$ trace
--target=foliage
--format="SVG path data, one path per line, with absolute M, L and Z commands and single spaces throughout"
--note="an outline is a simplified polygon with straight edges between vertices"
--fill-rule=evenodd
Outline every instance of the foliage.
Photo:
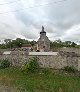
M 38 72 L 23 74 L 20 70 L 19 68 L 12 68 L 12 67 L 5 69 L 1 69 L 0 72 L 0 89 L 2 85 L 4 89 L 7 85 L 7 87 L 11 87 L 11 88 L 15 89 L 15 88 L 19 90 L 17 91 L 12 91 L 9 89 L 10 92 L 80 92 L 80 77 L 73 75 L 75 76 L 71 75 L 68 74 L 66 76 L 65 73 L 55 72 L 57 73 L 52 74 L 52 70 L 47 76 L 45 74 L 41 74 Z M 3 92 L 2 90 L 1 92 Z M 8 91 L 8 88 L 7 89 Z
M 25 72 L 33 72 L 37 70 L 38 69 L 39 69 L 38 59 L 35 57 L 31 58 L 22 66 L 22 71 Z
M 64 42 L 59 39 L 60 40 L 55 40 L 53 43 L 52 41 L 50 45 L 51 49 L 54 48 L 67 47 L 77 47 L 77 44 L 73 42 L 69 41 L 66 41 Z
M 74 68 L 76 67 L 70 66 L 72 67 L 67 66 L 63 68 L 65 69 L 64 70 L 70 73 L 74 73 L 78 70 Z
M 3 69 L 10 67 L 10 62 L 6 59 L 2 60 L 0 60 L 0 68 Z
M 23 40 L 21 38 L 17 38 L 17 39 L 12 41 L 12 42 L 15 46 L 16 47 L 20 48 L 21 46 L 22 48 Z
M 14 39 L 16 40 L 6 39 L 4 40 L 5 44 L 0 44 L 0 48 L 2 49 L 13 48 L 21 48 L 23 44 L 31 44 L 32 46 L 36 46 L 35 45 L 37 42 L 33 40 L 34 41 L 29 41 L 24 39 L 18 38 Z M 51 49 L 56 48 L 69 47 L 80 48 L 80 45 L 78 45 L 75 43 L 70 41 L 66 41 L 64 42 L 59 39 L 57 40 L 56 40 L 50 43 L 50 45 Z
M 36 41 L 32 40 L 34 41 L 29 41 L 24 39 L 18 38 L 14 39 L 16 40 L 8 39 L 6 39 L 4 40 L 5 44 L 0 44 L 0 48 L 3 49 L 11 48 L 9 49 L 14 48 L 21 48 L 23 44 L 31 44 L 33 47 L 36 43 Z
M 42 68 L 42 73 L 46 75 L 47 75 L 51 72 L 50 71 L 48 68 L 44 68 L 43 70 Z
M 7 49 L 6 45 L 5 44 L 1 44 L 0 47 L 2 49 Z

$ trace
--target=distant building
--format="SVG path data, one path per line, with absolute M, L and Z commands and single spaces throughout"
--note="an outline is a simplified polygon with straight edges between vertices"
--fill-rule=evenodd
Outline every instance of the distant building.
M 31 51 L 32 49 L 32 45 L 30 44 L 23 44 L 21 48 L 23 50 L 27 50 Z
M 37 48 L 37 50 L 42 51 L 50 51 L 50 41 L 46 35 L 46 31 L 45 33 L 44 28 L 42 25 L 42 31 L 40 33 L 40 37 L 37 43 L 38 43 Z

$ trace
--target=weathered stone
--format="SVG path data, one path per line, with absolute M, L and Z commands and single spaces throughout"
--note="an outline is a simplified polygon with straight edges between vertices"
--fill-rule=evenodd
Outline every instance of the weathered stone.
M 27 60 L 28 62 L 28 59 L 33 57 L 37 57 L 39 59 L 38 63 L 39 62 L 40 67 L 46 68 L 49 67 L 47 68 L 61 69 L 65 67 L 66 66 L 73 66 L 80 71 L 80 58 L 79 56 L 78 58 L 76 53 L 68 52 L 69 53 L 63 52 L 58 53 L 60 54 L 54 55 L 30 55 L 24 54 L 27 52 L 25 51 L 11 51 L 11 54 L 7 55 L 2 54 L 4 55 L 0 55 L 0 60 L 3 59 L 8 59 L 13 65 L 14 66 L 20 66 L 26 62 Z
M 40 37 L 37 43 L 38 43 L 38 50 L 41 51 L 50 51 L 50 41 L 46 35 L 46 31 L 45 33 L 44 28 L 42 25 L 42 31 L 40 33 Z

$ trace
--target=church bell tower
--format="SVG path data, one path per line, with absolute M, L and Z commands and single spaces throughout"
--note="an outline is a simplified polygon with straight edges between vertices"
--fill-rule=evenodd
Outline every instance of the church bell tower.
M 42 25 L 42 29 L 40 33 L 40 37 L 38 41 L 38 47 L 39 51 L 47 51 L 45 52 L 50 51 L 50 41 L 46 35 L 46 31 L 45 33 L 44 28 Z

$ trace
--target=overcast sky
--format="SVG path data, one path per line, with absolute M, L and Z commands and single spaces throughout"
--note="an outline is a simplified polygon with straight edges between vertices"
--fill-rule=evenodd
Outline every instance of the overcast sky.
M 80 40 L 80 0 L 0 0 L 0 40 L 7 39 L 24 38 L 30 40 L 37 40 L 39 37 L 39 33 L 41 30 L 41 28 L 42 24 L 45 28 L 46 33 L 47 31 L 47 37 L 48 35 L 49 39 L 53 41 L 57 39 L 60 39 L 64 41 L 67 40 L 73 41 L 78 43 Z

